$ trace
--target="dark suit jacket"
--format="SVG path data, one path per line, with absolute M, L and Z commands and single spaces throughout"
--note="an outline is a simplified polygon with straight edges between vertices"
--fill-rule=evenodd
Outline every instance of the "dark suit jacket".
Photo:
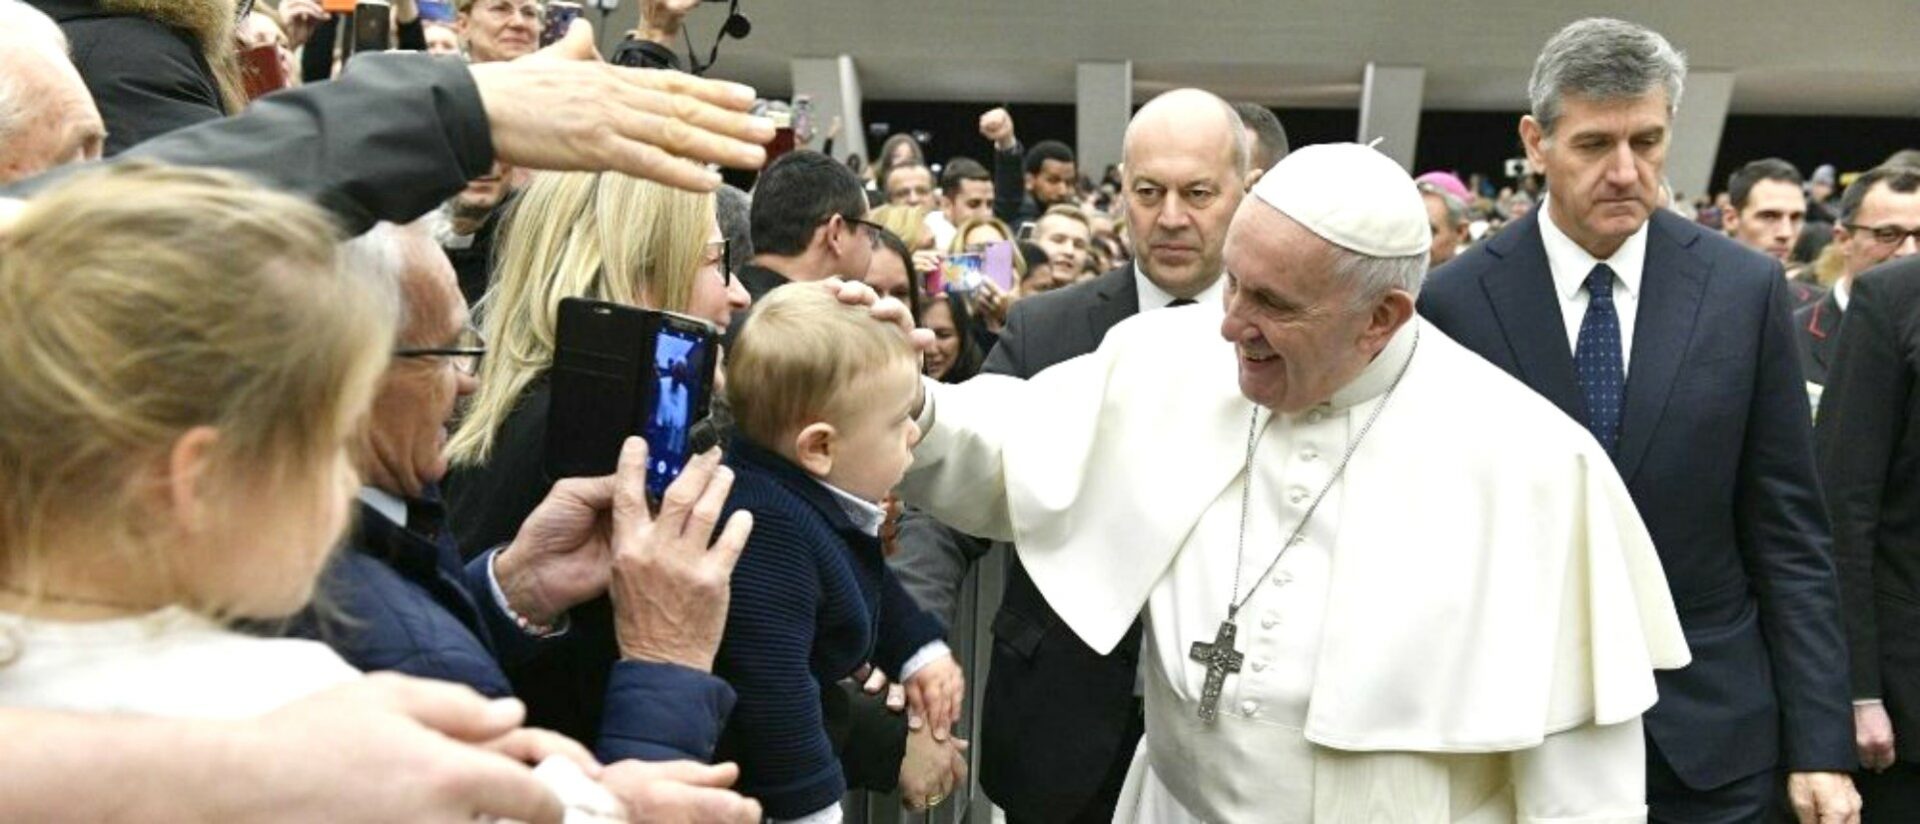
M 333 558 L 319 584 L 319 607 L 310 608 L 294 621 L 288 634 L 322 641 L 363 672 L 390 671 L 464 684 L 491 698 L 513 695 L 505 668 L 532 659 L 560 640 L 539 641 L 526 636 L 500 607 L 491 592 L 489 569 L 494 555 L 486 552 L 463 565 L 448 533 L 439 532 L 439 540 L 393 522 L 364 502 L 346 550 Z M 615 697 L 596 736 L 584 739 L 607 764 L 625 758 L 710 761 L 735 700 L 733 689 L 709 673 L 667 664 L 623 660 L 615 666 L 604 689 Z
M 1790 295 L 1779 263 L 1680 218 L 1657 210 L 1650 222 L 1616 461 L 1661 556 L 1694 662 L 1685 669 L 1658 673 L 1659 703 L 1644 717 L 1647 734 L 1687 786 L 1704 790 L 1781 765 L 1791 770 L 1846 770 L 1856 766 L 1835 575 L 1828 549 L 1828 528 L 1815 479 L 1807 398 L 1793 342 Z M 1575 377 L 1569 342 L 1535 212 L 1431 275 L 1420 298 L 1420 311 L 1430 322 L 1544 395 L 1577 420 L 1584 419 L 1584 399 Z
M 1816 302 L 1800 308 L 1794 314 L 1795 329 L 1803 374 L 1807 381 L 1824 386 L 1827 382 L 1842 319 L 1844 314 L 1834 294 L 1829 292 Z
M 1855 698 L 1883 698 L 1893 723 L 1899 759 L 1920 763 L 1920 392 L 1920 258 L 1911 258 L 1870 271 L 1854 279 L 1846 322 L 1840 328 L 1822 401 L 1817 432 L 1821 474 L 1833 522 L 1835 554 L 1840 571 Z
M 736 276 L 746 288 L 749 293 L 751 301 L 758 302 L 774 289 L 789 282 L 787 277 L 776 271 L 754 263 L 747 263 L 739 268 Z
M 981 779 L 988 796 L 1015 817 L 1043 821 L 1067 821 L 1093 812 L 1084 809 L 1098 791 L 1116 757 L 1131 752 L 1138 740 L 1130 731 L 1141 629 L 1137 622 L 1113 653 L 1102 657 L 1081 641 L 1048 605 L 1016 557 L 1012 557 L 1005 596 L 992 627 L 995 640 L 982 711 Z M 1028 378 L 1054 364 L 1095 350 L 1109 329 L 1139 311 L 1138 294 L 1131 265 L 1065 289 L 1018 301 L 982 371 Z

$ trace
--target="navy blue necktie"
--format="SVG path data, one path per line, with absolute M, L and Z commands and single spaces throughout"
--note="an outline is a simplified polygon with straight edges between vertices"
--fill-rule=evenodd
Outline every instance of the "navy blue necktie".
M 1580 328 L 1574 359 L 1577 380 L 1584 394 L 1586 415 L 1584 423 L 1610 455 L 1614 452 L 1618 439 L 1625 384 L 1620 323 L 1613 299 L 1614 272 L 1606 264 L 1597 264 L 1585 281 L 1590 300 Z

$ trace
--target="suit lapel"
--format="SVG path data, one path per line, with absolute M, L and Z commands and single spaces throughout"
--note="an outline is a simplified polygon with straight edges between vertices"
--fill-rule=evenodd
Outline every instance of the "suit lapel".
M 1523 381 L 1577 420 L 1585 420 L 1585 401 L 1576 379 L 1565 323 L 1535 212 L 1496 237 L 1488 252 L 1511 262 L 1483 278 L 1481 282 Z
M 1092 351 L 1097 348 L 1107 332 L 1113 327 L 1139 311 L 1138 291 L 1131 266 L 1115 268 L 1100 276 L 1096 284 L 1097 299 L 1087 305 L 1087 316 L 1089 335 L 1085 351 Z
M 1808 323 L 1808 331 L 1812 341 L 1810 351 L 1812 358 L 1823 370 L 1830 369 L 1833 350 L 1837 341 L 1838 328 L 1843 315 L 1835 293 L 1830 292 L 1816 303 Z
M 1619 443 L 1615 461 L 1623 479 L 1631 482 L 1650 444 L 1651 437 L 1665 407 L 1675 379 L 1685 359 L 1701 305 L 1708 267 L 1690 248 L 1699 238 L 1698 230 L 1679 218 L 1656 210 L 1649 229 L 1645 264 L 1638 304 Z

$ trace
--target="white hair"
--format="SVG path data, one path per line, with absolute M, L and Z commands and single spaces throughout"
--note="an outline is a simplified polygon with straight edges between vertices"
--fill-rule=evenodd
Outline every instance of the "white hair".
M 1687 70 L 1686 58 L 1661 35 L 1643 26 L 1610 18 L 1588 18 L 1568 25 L 1549 40 L 1538 57 L 1529 82 L 1530 113 L 1546 135 L 1551 136 L 1561 113 L 1562 97 L 1570 95 L 1597 100 L 1616 100 L 1642 97 L 1661 87 L 1666 93 L 1669 116 L 1677 112 Z
M 1355 284 L 1354 300 L 1356 309 L 1368 309 L 1391 290 L 1401 290 L 1416 298 L 1428 268 L 1429 254 L 1425 251 L 1405 257 L 1371 257 L 1334 244 L 1334 259 L 1333 270 L 1336 277 Z
M 0 0 L 0 54 L 6 54 L 8 59 L 0 60 L 0 138 L 18 131 L 30 117 L 29 92 L 21 77 L 30 55 L 37 54 L 46 59 L 67 60 L 68 41 L 58 25 L 42 11 L 19 0 Z
M 407 228 L 400 225 L 384 221 L 376 224 L 366 232 L 341 244 L 340 265 L 350 273 L 379 285 L 381 290 L 395 295 L 399 311 L 395 327 L 396 339 L 406 331 L 411 316 L 405 285 L 407 274 Z

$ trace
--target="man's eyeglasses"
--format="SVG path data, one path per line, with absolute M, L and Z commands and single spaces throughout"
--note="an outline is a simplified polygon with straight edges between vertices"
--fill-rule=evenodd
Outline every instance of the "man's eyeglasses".
M 702 266 L 714 266 L 718 271 L 722 286 L 726 287 L 731 285 L 733 278 L 731 263 L 731 242 L 729 238 L 718 241 L 710 241 L 705 246 L 702 259 Z
M 469 325 L 463 328 L 452 347 L 430 348 L 408 348 L 396 350 L 392 356 L 400 358 L 418 358 L 437 357 L 444 358 L 460 374 L 470 376 L 477 374 L 481 358 L 487 353 L 486 344 L 477 329 Z
M 881 246 L 881 240 L 882 234 L 890 231 L 880 224 L 862 218 L 852 217 L 843 217 L 847 222 L 855 227 L 857 232 L 861 228 L 865 228 L 872 250 L 878 250 Z
M 1909 229 L 1895 225 L 1869 226 L 1854 224 L 1845 224 L 1848 229 L 1855 233 L 1867 233 L 1876 245 L 1885 246 L 1891 246 L 1904 243 L 1905 239 L 1911 237 L 1920 243 L 1920 228 Z

